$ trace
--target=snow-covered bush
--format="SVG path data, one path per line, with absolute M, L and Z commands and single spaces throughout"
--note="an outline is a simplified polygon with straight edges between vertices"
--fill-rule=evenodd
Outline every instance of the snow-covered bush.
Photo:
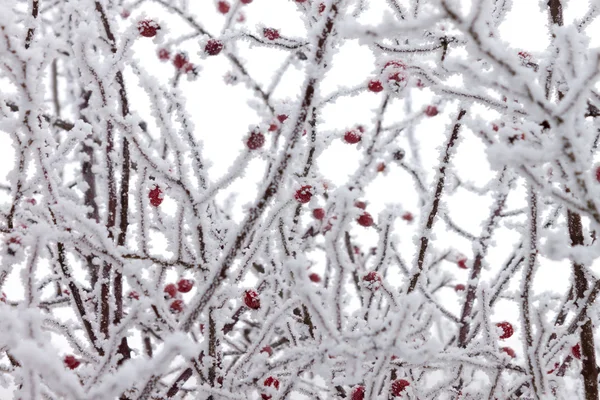
M 598 162 L 600 91 L 598 84 L 600 56 L 592 41 L 600 11 L 598 0 L 563 10 L 564 0 L 541 1 L 525 16 L 517 0 L 78 0 L 31 0 L 0 2 L 0 190 L 0 375 L 5 399 L 354 399 L 599 399 L 595 339 L 600 283 L 596 277 L 600 249 L 595 236 L 600 223 L 600 169 Z M 521 48 L 505 38 L 514 30 L 542 32 L 539 48 Z

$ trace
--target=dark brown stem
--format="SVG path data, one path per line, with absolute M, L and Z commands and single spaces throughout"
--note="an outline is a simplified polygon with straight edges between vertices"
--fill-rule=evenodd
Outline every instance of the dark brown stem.
M 438 210 L 441 197 L 444 187 L 446 176 L 446 168 L 448 167 L 453 151 L 454 144 L 457 140 L 461 125 L 459 122 L 466 114 L 466 110 L 461 109 L 458 114 L 450 136 L 445 147 L 445 155 L 439 167 L 439 174 L 431 209 L 429 213 L 426 225 L 420 239 L 420 247 L 417 260 L 417 270 L 412 277 L 408 289 L 408 293 L 411 293 L 416 287 L 423 271 L 426 253 L 429 242 L 429 235 L 432 229 Z
M 582 358 L 582 363 L 581 374 L 584 380 L 585 400 L 598 400 L 598 370 L 596 366 L 595 344 L 593 330 L 593 325 L 589 315 L 585 315 L 583 321 L 585 321 L 581 327 L 580 334 L 580 343 Z M 580 215 L 569 210 L 567 213 L 568 226 L 571 242 L 571 246 L 584 246 L 584 238 Z M 573 270 L 575 281 L 575 290 L 576 298 L 582 302 L 586 300 L 586 292 L 589 288 L 584 265 L 573 261 Z

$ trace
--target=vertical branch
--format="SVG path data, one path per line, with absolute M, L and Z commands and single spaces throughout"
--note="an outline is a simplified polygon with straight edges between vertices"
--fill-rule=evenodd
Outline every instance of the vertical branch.
M 35 28 L 31 27 L 33 28 L 29 28 L 27 34 L 25 42 L 25 49 L 29 49 L 32 40 L 35 32 Z M 31 14 L 34 20 L 37 19 L 39 11 L 39 0 L 32 0 L 32 5 Z
M 416 260 L 417 266 L 415 271 L 410 281 L 408 289 L 408 293 L 414 291 L 423 272 L 426 253 L 430 238 L 430 234 L 437 214 L 442 193 L 444 188 L 446 176 L 446 169 L 450 163 L 450 159 L 454 151 L 454 145 L 458 137 L 461 125 L 459 122 L 466 114 L 466 110 L 461 109 L 458 114 L 457 118 L 445 147 L 445 154 L 438 169 L 438 178 L 434 195 L 431 201 L 431 207 L 426 224 L 422 231 L 420 241 L 420 246 Z
M 589 309 L 591 304 L 587 304 L 587 314 L 582 321 L 580 333 L 580 342 L 582 361 L 582 366 L 581 373 L 584 381 L 585 397 L 586 400 L 597 400 L 599 395 L 598 384 L 598 370 L 596 364 L 595 343 L 593 329 L 593 324 L 589 316 Z M 571 246 L 584 246 L 584 241 L 583 229 L 581 222 L 581 216 L 577 213 L 567 210 L 567 217 L 569 234 L 571 241 Z M 588 280 L 586 275 L 585 266 L 577 262 L 572 262 L 575 285 L 576 298 L 580 301 L 585 301 L 588 288 Z
M 535 353 L 533 333 L 533 322 L 531 316 L 531 294 L 535 268 L 537 261 L 538 223 L 539 215 L 537 195 L 533 187 L 529 185 L 529 207 L 530 211 L 529 220 L 529 252 L 523 273 L 523 281 L 521 291 L 521 300 L 522 302 L 521 311 L 523 315 L 525 340 L 525 355 L 527 362 L 527 368 L 531 381 L 531 389 L 536 399 L 539 399 L 544 390 L 544 386 L 543 376 Z

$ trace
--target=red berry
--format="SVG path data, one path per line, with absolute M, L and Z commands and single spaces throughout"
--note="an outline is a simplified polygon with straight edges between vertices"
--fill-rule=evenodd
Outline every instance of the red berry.
M 248 138 L 246 143 L 248 148 L 251 150 L 255 150 L 260 148 L 264 145 L 265 141 L 265 138 L 263 134 L 259 132 L 252 132 Z
M 295 2 L 299 3 L 303 3 L 307 1 L 308 0 L 295 0 Z
M 163 200 L 162 193 L 162 191 L 158 185 L 157 185 L 152 189 L 150 190 L 148 195 L 150 202 L 152 206 L 156 207 L 160 206 Z
M 241 0 L 239 1 L 243 4 L 248 4 L 252 3 L 253 0 Z
M 122 14 L 120 14 L 123 19 L 127 19 L 130 15 L 130 11 L 126 9 L 123 9 L 121 13 Z
M 376 93 L 383 91 L 383 87 L 382 83 L 378 80 L 371 80 L 368 85 L 368 89 L 373 92 Z
M 312 282 L 317 283 L 319 283 L 321 281 L 321 277 L 316 273 L 311 273 L 309 276 L 309 278 Z
M 367 212 L 364 212 L 357 220 L 358 224 L 364 227 L 369 227 L 373 225 L 373 219 L 371 215 Z
M 455 288 L 454 288 L 456 292 L 463 291 L 466 289 L 465 285 L 463 284 L 459 284 L 455 285 Z
M 508 322 L 505 321 L 503 322 L 496 323 L 496 327 L 501 328 L 503 332 L 500 336 L 500 339 L 505 339 L 509 338 L 513 335 L 514 331 L 514 329 L 512 325 Z
M 514 358 L 516 357 L 516 353 L 515 352 L 512 348 L 508 347 L 502 347 L 500 350 L 508 355 L 512 358 Z
M 400 396 L 406 387 L 410 386 L 410 384 L 407 380 L 403 379 L 399 379 L 392 382 L 391 389 L 392 395 L 395 396 Z
M 576 344 L 576 345 L 571 348 L 571 352 L 574 358 L 579 359 L 581 359 L 581 348 L 579 343 Z
M 258 292 L 254 290 L 246 290 L 244 295 L 244 299 L 243 299 L 246 306 L 250 308 L 255 310 L 260 308 L 260 300 Z
M 170 308 L 171 311 L 177 313 L 182 312 L 184 307 L 184 304 L 183 300 L 179 299 L 176 299 L 171 303 Z
M 382 162 L 377 165 L 377 172 L 381 172 L 385 171 L 386 165 L 385 167 L 385 163 Z
M 35 198 L 30 198 L 26 200 L 26 202 L 32 205 L 36 205 L 37 202 Z
M 408 222 L 412 222 L 414 218 L 414 217 L 411 212 L 407 212 L 403 214 L 401 218 L 406 221 Z
M 227 14 L 229 12 L 230 8 L 230 4 L 226 1 L 219 1 L 217 5 L 218 11 L 223 14 Z
M 237 20 L 237 22 L 241 22 L 240 23 L 245 21 L 245 15 L 241 12 L 239 12 Z
M 551 374 L 558 368 L 560 364 L 557 362 L 554 364 L 554 368 L 548 371 L 547 370 L 547 374 Z
M 223 48 L 223 43 L 220 41 L 216 39 L 209 39 L 205 46 L 205 53 L 206 53 L 211 56 L 215 56 L 219 54 Z
M 271 386 L 275 387 L 275 389 L 279 390 L 279 380 L 270 376 L 269 377 L 265 379 L 264 384 L 265 387 L 271 387 Z M 263 393 L 262 392 L 261 396 L 263 400 L 270 400 L 273 396 Z
M 352 390 L 351 400 L 364 400 L 364 396 L 365 390 L 364 386 L 360 385 L 356 387 L 355 387 L 353 391 Z
M 68 355 L 64 357 L 64 363 L 69 369 L 73 370 L 75 369 L 81 364 L 79 360 L 78 360 L 72 355 Z
M 323 3 L 320 3 L 319 8 L 319 13 L 323 13 L 325 11 L 326 7 L 327 6 Z
M 263 34 L 267 39 L 271 40 L 275 40 L 279 38 L 280 36 L 279 31 L 273 28 L 264 28 L 263 30 Z
M 281 114 L 277 116 L 277 118 L 280 123 L 284 123 L 284 121 L 288 119 L 288 116 L 284 114 Z
M 0 297 L 0 302 L 6 303 L 7 299 L 7 297 L 5 293 L 3 291 Z
M 388 81 L 394 81 L 396 85 L 401 84 L 399 83 L 404 83 L 407 81 L 408 77 L 406 73 L 401 71 L 399 72 L 395 72 L 391 74 L 388 75 Z
M 355 201 L 354 206 L 360 209 L 365 210 L 366 208 L 366 202 L 362 201 Z
M 182 293 L 186 293 L 190 292 L 193 287 L 194 283 L 194 281 L 189 279 L 182 279 L 178 281 L 177 286 L 178 291 Z
M 391 67 L 395 69 L 400 69 L 405 70 L 407 65 L 402 62 L 397 60 L 391 60 L 393 61 L 389 61 L 384 65 L 384 69 L 388 68 L 386 67 Z
M 596 177 L 596 179 L 599 183 L 600 181 L 600 167 L 599 165 L 596 169 L 595 173 Z
M 188 63 L 188 59 L 186 54 L 181 52 L 175 55 L 173 59 L 173 65 L 174 65 L 176 69 L 180 70 L 184 68 Z
M 161 29 L 159 25 L 155 21 L 151 20 L 143 20 L 138 22 L 138 30 L 141 36 L 150 38 L 156 36 L 158 30 Z
M 467 263 L 467 259 L 465 258 L 461 258 L 457 261 L 457 265 L 462 269 L 468 269 Z
M 380 286 L 381 282 L 381 277 L 376 271 L 372 271 L 363 276 L 362 280 L 366 283 L 366 287 L 371 290 L 378 290 Z
M 195 67 L 193 63 L 187 62 L 189 63 L 184 64 L 183 68 L 182 66 L 182 71 L 185 73 L 190 73 L 196 74 Z
M 494 131 L 498 132 L 499 128 L 499 126 L 495 124 L 492 124 L 492 127 Z
M 131 299 L 139 300 L 139 294 L 135 291 L 130 291 L 128 295 L 128 298 Z
M 518 52 L 519 57 L 520 57 L 525 61 L 529 61 L 531 59 L 531 55 L 529 53 L 524 51 L 519 51 L 521 52 Z
M 268 354 L 268 356 L 272 356 L 273 352 L 272 347 L 268 345 L 264 347 L 263 347 L 260 352 L 263 353 L 263 352 Z
M 163 292 L 167 294 L 168 296 L 168 298 L 174 298 L 177 294 L 178 290 L 176 285 L 172 283 L 165 285 Z
M 271 124 L 270 125 L 268 130 L 269 132 L 273 132 L 276 131 L 278 129 L 278 125 L 274 123 L 273 123 Z
M 158 51 L 158 58 L 162 61 L 164 61 L 169 60 L 170 56 L 170 52 L 167 50 L 163 48 Z
M 416 85 L 419 88 L 421 88 L 425 87 L 424 83 L 419 79 L 418 78 Z
M 312 194 L 312 186 L 308 185 L 303 185 L 300 189 L 296 191 L 295 196 L 294 196 L 297 201 L 301 203 L 307 203 L 311 200 Z
M 355 144 L 361 141 L 361 139 L 362 135 L 358 132 L 355 130 L 351 130 L 346 132 L 344 136 L 344 140 L 349 144 Z
M 318 220 L 323 220 L 325 216 L 325 210 L 322 208 L 317 208 L 313 210 L 313 217 Z
M 438 114 L 438 110 L 437 107 L 431 105 L 426 107 L 425 114 L 430 117 L 433 117 L 437 115 Z

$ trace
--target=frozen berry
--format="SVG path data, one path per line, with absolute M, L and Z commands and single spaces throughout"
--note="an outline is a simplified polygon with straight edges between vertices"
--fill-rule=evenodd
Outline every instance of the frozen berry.
M 130 15 L 130 11 L 126 9 L 123 9 L 120 14 L 123 19 L 127 19 Z
M 182 293 L 186 293 L 190 292 L 193 287 L 194 283 L 194 281 L 189 279 L 182 279 L 178 281 L 177 286 L 178 291 Z
M 457 265 L 462 269 L 468 269 L 467 263 L 467 259 L 465 258 L 461 258 L 457 261 Z
M 72 355 L 68 355 L 64 357 L 64 363 L 69 369 L 73 370 L 75 369 L 81 364 L 79 360 L 78 360 Z
M 176 285 L 172 283 L 165 285 L 163 292 L 167 294 L 168 296 L 168 298 L 172 298 L 176 297 L 178 290 Z
M 365 210 L 366 208 L 366 202 L 362 201 L 355 201 L 354 204 L 354 206 L 360 209 Z
M 150 202 L 152 206 L 156 207 L 160 206 L 163 200 L 162 193 L 162 191 L 158 185 L 157 184 L 154 188 L 149 191 L 148 195 Z
M 599 183 L 600 181 L 600 167 L 599 165 L 596 169 L 595 174 L 596 179 Z
M 321 281 L 321 277 L 316 273 L 311 273 L 309 276 L 309 278 L 312 282 L 317 283 L 319 283 Z
M 165 61 L 170 59 L 170 53 L 167 49 L 161 48 L 158 52 L 158 57 L 161 61 Z
M 264 28 L 263 31 L 263 35 L 269 40 L 275 40 L 279 38 L 280 36 L 279 31 L 273 28 Z
M 205 53 L 206 53 L 211 56 L 215 56 L 219 54 L 223 48 L 223 44 L 220 40 L 214 39 L 209 39 L 205 46 Z
M 571 352 L 574 358 L 579 359 L 581 359 L 581 348 L 579 343 L 576 344 L 576 345 L 571 348 Z
M 402 216 L 401 218 L 406 221 L 408 222 L 412 222 L 414 220 L 414 216 L 409 212 L 405 212 Z
M 170 310 L 175 313 L 179 313 L 183 311 L 184 307 L 184 303 L 183 300 L 179 299 L 175 299 L 170 305 Z
M 260 148 L 264 145 L 265 141 L 265 138 L 263 134 L 259 132 L 252 132 L 248 138 L 246 143 L 248 148 L 251 150 L 255 150 Z
M 516 357 L 516 353 L 515 352 L 512 348 L 508 347 L 502 347 L 500 350 L 508 355 L 512 358 L 514 358 Z
M 318 13 L 323 13 L 325 11 L 326 7 L 327 6 L 323 3 L 320 3 L 318 11 L 320 12 Z
M 161 29 L 159 25 L 155 21 L 151 20 L 143 20 L 138 22 L 138 30 L 141 36 L 150 38 L 156 36 L 158 30 Z
M 318 220 L 323 220 L 325 216 L 325 210 L 322 208 L 315 208 L 312 213 L 314 218 Z
M 297 201 L 301 203 L 307 203 L 311 200 L 312 194 L 312 186 L 308 185 L 303 185 L 300 189 L 296 191 L 295 196 L 294 196 Z
M 362 279 L 365 283 L 366 287 L 371 290 L 378 290 L 380 286 L 381 282 L 381 277 L 378 272 L 374 271 L 369 271 Z
M 390 60 L 392 61 L 388 61 L 384 66 L 384 70 L 385 69 L 389 67 L 395 69 L 400 69 L 405 70 L 406 68 L 406 63 L 405 65 L 402 61 L 394 60 Z
M 188 59 L 186 54 L 181 52 L 179 52 L 174 56 L 173 61 L 173 65 L 174 65 L 176 69 L 181 70 L 188 64 Z
M 368 84 L 368 89 L 373 92 L 376 93 L 383 91 L 383 87 L 382 83 L 378 80 L 371 80 Z
M 267 345 L 261 349 L 260 353 L 265 353 L 269 355 L 267 356 L 272 356 L 273 352 L 271 346 Z
M 219 1 L 217 5 L 218 11 L 223 14 L 227 14 L 229 12 L 230 8 L 230 4 L 226 1 Z
M 279 388 L 279 380 L 271 376 L 269 376 L 269 377 L 265 379 L 264 383 L 263 383 L 265 387 L 274 387 L 277 391 Z M 262 392 L 261 396 L 263 400 L 270 400 L 273 396 L 263 393 Z
M 269 125 L 269 129 L 268 130 L 269 132 L 273 132 L 277 130 L 278 129 L 278 125 L 274 123 L 273 123 Z
M 406 387 L 410 386 L 410 384 L 407 380 L 403 379 L 399 379 L 392 382 L 391 389 L 392 395 L 395 396 L 401 396 L 401 394 L 405 389 Z
M 365 387 L 361 385 L 359 385 L 353 389 L 351 396 L 351 400 L 364 400 L 365 392 Z
M 277 118 L 280 123 L 284 123 L 288 118 L 288 116 L 284 114 L 281 114 L 277 116 Z
M 128 298 L 131 299 L 139 300 L 139 293 L 135 291 L 130 291 L 128 295 Z
M 438 114 L 438 110 L 436 106 L 429 105 L 431 106 L 427 106 L 425 110 L 425 114 L 430 117 L 433 117 L 437 115 Z
M 254 290 L 246 290 L 244 294 L 244 298 L 243 299 L 246 306 L 250 308 L 255 310 L 260 308 L 260 300 L 258 292 Z
M 361 134 L 355 130 L 351 130 L 346 132 L 344 136 L 344 140 L 349 144 L 355 144 L 361 141 Z
M 385 171 L 386 165 L 385 167 L 385 163 L 382 162 L 377 165 L 377 172 L 381 172 Z
M 514 331 L 513 326 L 508 322 L 505 321 L 503 322 L 496 323 L 496 327 L 501 328 L 502 330 L 502 334 L 500 335 L 500 339 L 505 339 L 509 338 L 513 335 Z
M 371 215 L 367 212 L 364 212 L 361 216 L 357 218 L 357 220 L 358 224 L 364 227 L 369 227 L 373 225 L 373 219 Z
M 463 291 L 466 289 L 465 285 L 463 284 L 456 284 L 454 288 L 456 292 Z
M 248 4 L 252 3 L 253 0 L 241 0 L 239 1 L 243 4 Z

